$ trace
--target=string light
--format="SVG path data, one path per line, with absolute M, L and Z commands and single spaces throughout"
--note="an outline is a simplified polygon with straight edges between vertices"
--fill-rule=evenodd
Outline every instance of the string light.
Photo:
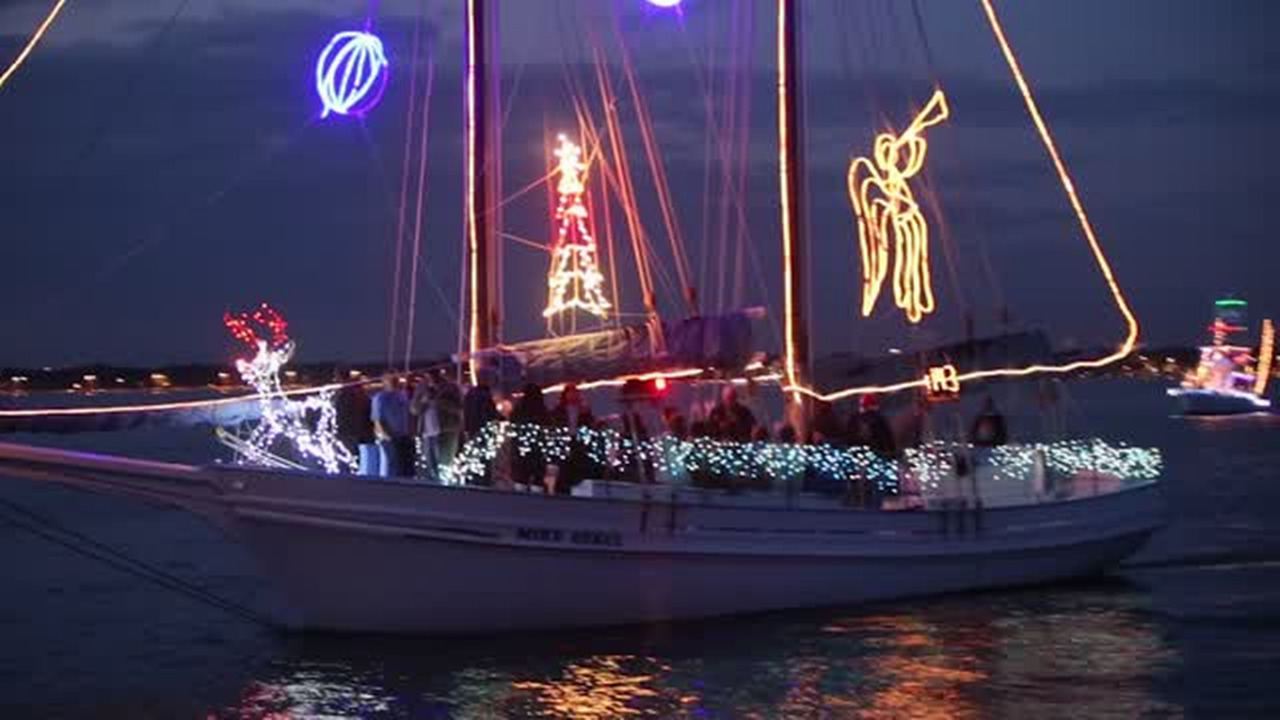
M 442 470 L 446 483 L 463 484 L 481 479 L 505 446 L 523 458 L 536 453 L 549 463 L 565 463 L 576 445 L 598 466 L 613 475 L 624 475 L 642 465 L 674 477 L 703 472 L 715 476 L 749 479 L 797 479 L 809 475 L 831 479 L 865 478 L 885 493 L 900 493 L 903 472 L 911 474 L 925 489 L 936 490 L 944 478 L 955 474 L 957 457 L 974 455 L 974 446 L 961 443 L 935 442 L 906 450 L 902 461 L 885 458 L 864 447 L 838 448 L 827 445 L 784 444 L 763 442 L 737 443 L 704 438 L 682 440 L 669 436 L 637 441 L 612 429 L 565 428 L 503 422 L 489 424 L 461 450 L 454 463 Z M 1158 479 L 1163 464 L 1160 450 L 1113 445 L 1094 439 L 1000 446 L 992 449 L 984 465 L 991 468 L 995 479 L 1005 481 L 1028 480 L 1038 462 L 1051 471 L 1071 478 L 1086 472 L 1109 475 L 1125 481 L 1137 482 Z
M 146 404 L 65 408 L 32 408 L 20 410 L 0 410 L 0 418 L 68 417 L 136 413 L 155 413 L 205 409 L 235 405 L 257 396 L 254 395 L 242 395 L 233 397 L 204 400 Z M 290 397 L 335 391 L 341 388 L 341 383 L 314 388 L 303 388 L 284 392 L 284 397 Z M 167 385 L 169 381 L 166 375 L 154 374 L 151 379 L 161 385 Z M 11 378 L 14 383 L 24 383 L 30 381 L 27 377 Z
M 386 57 L 382 41 L 371 33 L 363 31 L 346 31 L 335 34 L 321 53 L 316 64 L 316 89 L 323 105 L 322 118 L 331 114 L 363 116 L 380 102 L 389 78 L 389 63 Z
M 778 133 L 781 224 L 783 247 L 784 311 L 784 372 L 789 389 L 800 390 L 799 364 L 800 326 L 794 294 L 796 279 L 793 275 L 793 263 L 797 251 L 796 244 L 798 240 L 792 233 L 792 214 L 795 201 L 790 186 L 792 169 L 788 151 L 792 129 L 789 125 L 788 103 L 795 89 L 791 88 L 789 80 L 790 69 L 787 51 L 788 23 L 787 0 L 778 0 L 777 35 L 778 95 Z M 799 395 L 794 393 L 792 398 L 799 401 Z
M 1125 340 L 1112 352 L 1100 357 L 1061 364 L 1033 364 L 1019 367 L 963 372 L 957 379 L 962 383 L 985 379 L 1027 377 L 1042 374 L 1060 375 L 1087 369 L 1101 368 L 1123 359 L 1133 351 L 1139 335 L 1139 324 L 1117 280 L 1076 189 L 1075 184 L 1060 154 L 1048 125 L 1040 111 L 1031 88 L 1022 71 L 1014 51 L 1006 36 L 991 0 L 981 0 L 992 30 L 1039 136 L 1050 158 L 1088 245 L 1126 327 Z M 787 391 L 830 402 L 865 394 L 882 394 L 923 387 L 925 383 L 923 378 L 887 385 L 856 386 L 825 393 L 800 384 L 789 375 Z M 788 359 L 794 355 L 788 343 Z M 784 237 L 784 253 L 788 242 Z
M 467 28 L 465 84 L 466 102 L 465 112 L 466 154 L 464 166 L 466 228 L 469 258 L 468 268 L 470 283 L 469 372 L 472 383 L 480 383 L 480 366 L 479 355 L 484 342 L 480 324 L 486 320 L 481 317 L 480 298 L 481 294 L 479 261 L 482 241 L 479 230 L 480 214 L 489 210 L 476 207 L 476 195 L 479 183 L 476 152 L 481 140 L 478 118 L 480 98 L 478 84 L 481 59 L 477 48 L 480 31 L 478 13 L 480 0 L 466 0 L 466 18 Z
M 1255 379 L 1254 394 L 1260 397 L 1264 395 L 1268 384 L 1271 372 L 1271 366 L 1275 349 L 1274 325 L 1271 319 L 1264 319 L 1262 325 L 1258 362 Z
M 61 12 L 67 0 L 57 0 L 53 7 L 29 39 L 26 44 L 0 77 L 0 89 L 4 86 L 13 74 L 21 67 Z
M 292 357 L 296 346 L 287 335 L 287 323 L 279 313 L 265 303 L 252 313 L 224 314 L 224 324 L 234 337 L 254 351 L 253 357 L 236 359 L 236 367 L 245 383 L 256 390 L 260 409 L 259 421 L 237 446 L 248 462 L 269 466 L 276 465 L 275 446 L 283 441 L 291 445 L 300 457 L 314 459 L 328 474 L 354 470 L 358 463 L 351 451 L 336 438 L 337 421 L 332 389 L 325 389 L 299 400 L 289 399 L 283 391 L 280 378 L 281 371 Z M 261 336 L 258 328 L 265 328 L 269 333 L 268 337 Z
M 563 134 L 558 137 L 559 145 L 554 154 L 559 161 L 557 171 L 559 178 L 557 189 L 559 197 L 555 215 L 558 226 L 557 236 L 552 249 L 552 268 L 548 276 L 549 298 L 542 316 L 551 318 L 564 312 L 577 309 L 605 319 L 611 306 L 603 292 L 604 277 L 597 265 L 597 246 L 588 226 L 588 212 L 583 201 L 587 164 L 581 160 L 581 149 Z
M 850 164 L 847 180 L 849 194 L 856 214 L 863 275 L 861 311 L 864 317 L 872 313 L 887 274 L 892 239 L 894 264 L 893 281 L 895 303 L 914 325 L 936 308 L 929 268 L 929 228 L 908 182 L 923 169 L 928 147 L 923 134 L 925 130 L 946 120 L 950 112 L 944 93 L 938 89 L 924 108 L 902 134 L 884 133 L 876 137 L 871 158 L 859 157 Z

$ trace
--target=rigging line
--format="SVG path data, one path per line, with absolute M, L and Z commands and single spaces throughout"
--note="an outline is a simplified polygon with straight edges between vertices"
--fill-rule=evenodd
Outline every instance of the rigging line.
M 429 52 L 428 57 L 426 84 L 422 104 L 421 138 L 417 184 L 417 200 L 415 212 L 412 265 L 406 341 L 404 360 L 404 367 L 407 372 L 414 345 L 419 264 L 421 257 L 423 216 L 425 201 L 428 190 L 426 171 L 427 167 L 430 123 L 430 110 L 434 87 L 435 68 L 434 55 Z
M 180 217 L 165 223 L 153 223 L 148 236 L 123 253 L 119 253 L 110 261 L 106 263 L 86 281 L 77 283 L 74 292 L 59 297 L 63 303 L 76 300 L 95 286 L 118 273 L 134 259 L 169 237 L 168 231 L 172 231 L 177 224 L 187 217 Z M 191 214 L 218 202 L 225 197 L 250 175 L 254 169 L 267 166 L 272 160 L 292 147 L 301 133 L 310 127 L 314 120 L 309 118 L 307 122 L 287 139 L 285 143 L 255 158 L 260 164 L 255 166 L 252 161 L 246 161 L 241 170 L 233 176 L 230 182 L 201 199 L 189 205 L 185 214 Z M 58 298 L 48 300 L 47 307 L 50 311 L 58 306 Z M 38 313 L 28 313 L 25 317 L 29 322 L 37 317 Z
M 624 189 L 625 195 L 619 193 L 618 198 L 629 221 L 628 225 L 634 227 L 632 244 L 638 259 L 637 267 L 645 271 L 649 289 L 646 295 L 646 305 L 650 307 L 650 313 L 657 313 L 656 295 L 653 291 L 653 274 L 656 273 L 664 291 L 678 296 L 680 291 L 672 279 L 665 265 L 661 263 L 654 263 L 652 259 L 656 253 L 641 220 L 639 206 L 631 179 L 629 163 L 626 158 L 624 149 L 620 168 L 613 168 L 602 162 L 602 172 L 614 173 L 614 187 Z
M 6 511 L 3 519 L 13 526 L 89 559 L 94 560 L 169 590 L 246 620 L 270 628 L 277 626 L 271 620 L 249 608 L 214 594 L 198 585 L 129 555 L 119 550 L 28 509 L 8 499 L 0 498 L 0 507 Z
M 977 254 L 989 288 L 994 296 L 993 300 L 996 307 L 1004 307 L 1007 301 L 1004 296 L 1004 291 L 992 262 L 986 233 L 980 231 L 981 223 L 973 204 L 964 202 L 965 214 L 975 237 L 974 241 L 978 248 Z M 940 87 L 941 81 L 923 13 L 918 0 L 912 0 L 912 6 L 915 30 L 924 53 L 930 76 L 935 86 Z M 970 175 L 965 169 L 965 163 L 958 160 L 957 164 L 962 174 L 966 176 Z M 972 303 L 966 301 L 965 308 L 971 318 L 973 314 Z M 943 247 L 949 254 L 955 250 L 950 243 L 944 243 Z M 965 186 L 972 187 L 971 183 L 964 182 Z M 925 181 L 932 179 L 926 174 Z
M 625 151 L 622 145 L 621 133 L 617 119 L 617 108 L 609 78 L 599 64 L 599 49 L 596 47 L 596 76 L 603 103 L 609 142 L 612 152 L 612 163 L 602 162 L 602 172 L 613 172 L 616 164 L 615 190 L 626 220 L 640 283 L 643 303 L 648 311 L 652 313 L 653 292 L 649 265 L 641 244 L 642 231 L 638 225 L 629 179 Z
M 610 272 L 611 296 L 614 300 L 617 309 L 612 318 L 615 327 L 621 327 L 621 321 L 622 299 L 618 291 L 618 274 L 615 247 L 615 239 L 612 218 L 609 178 L 607 173 L 600 173 L 600 183 L 598 187 L 599 205 L 602 209 L 604 225 L 604 232 L 607 250 L 607 262 Z M 599 147 L 599 141 L 597 136 L 595 143 Z
M 739 307 L 745 306 L 746 286 L 746 269 L 743 258 L 751 244 L 749 226 L 742 211 L 747 195 L 747 171 L 750 161 L 750 146 L 749 142 L 752 116 L 753 84 L 751 80 L 754 70 L 754 54 L 750 38 L 754 37 L 755 24 L 754 5 L 748 5 L 744 9 L 742 20 L 742 36 L 747 38 L 741 95 L 739 117 L 740 126 L 737 151 L 738 163 L 735 192 L 733 194 L 736 206 L 739 211 L 736 236 L 738 259 L 738 266 L 741 272 L 735 292 L 735 304 Z
M 639 88 L 633 62 L 621 28 L 621 22 L 615 9 L 610 5 L 615 41 L 619 47 L 624 73 L 635 109 L 644 147 L 659 200 L 659 204 L 681 287 L 681 295 L 685 300 L 691 312 L 696 313 L 697 307 L 692 296 L 693 290 L 690 275 L 689 263 L 684 247 L 682 233 L 673 205 L 671 192 L 664 162 L 658 149 L 651 115 L 646 102 Z
M 632 243 L 636 247 L 638 272 L 644 272 L 648 288 L 645 292 L 645 307 L 653 314 L 657 313 L 657 297 L 653 290 L 653 275 L 655 268 L 663 288 L 681 298 L 684 293 L 674 285 L 664 264 L 653 262 L 656 253 L 640 218 L 639 206 L 619 114 L 617 110 L 619 102 L 609 75 L 605 70 L 608 66 L 594 26 L 589 26 L 588 35 L 592 45 L 593 63 L 606 112 L 606 119 L 613 123 L 611 142 L 615 149 L 615 160 L 618 164 L 614 186 L 625 189 L 625 200 L 623 195 L 618 196 L 629 219 L 629 225 L 635 228 Z M 589 116 L 584 104 L 575 98 L 575 103 L 579 108 L 579 116 Z M 612 140 L 615 131 L 618 141 Z M 607 164 L 602 165 L 608 170 Z
M 928 35 L 922 11 L 919 4 L 919 0 L 911 0 L 911 5 L 917 32 L 920 38 L 926 61 L 930 69 L 930 74 L 936 78 L 938 74 L 936 70 L 937 66 L 934 55 Z
M 34 32 L 18 55 L 10 64 L 3 74 L 0 74 L 0 88 L 2 88 L 24 63 L 61 12 L 68 0 L 57 0 L 54 6 Z
M 730 216 L 729 204 L 733 162 L 732 148 L 739 123 L 737 116 L 739 106 L 736 99 L 740 91 L 741 75 L 735 62 L 740 51 L 741 34 L 737 32 L 736 22 L 741 4 L 735 4 L 732 9 L 728 39 L 726 45 L 731 62 L 725 64 L 726 84 L 727 91 L 723 101 L 722 119 L 723 124 L 716 136 L 719 160 L 717 230 L 717 268 L 726 268 L 728 263 Z M 716 274 L 716 308 L 723 310 L 728 306 L 728 273 L 720 272 Z
M 389 199 L 393 194 L 388 181 L 384 161 L 376 143 L 370 134 L 366 125 L 360 124 L 362 136 L 378 170 L 377 175 L 385 190 L 388 200 L 386 208 L 388 216 L 394 214 L 395 208 Z M 424 266 L 418 274 L 425 277 L 436 292 L 441 301 L 441 307 L 453 317 L 455 312 L 454 306 L 444 295 L 438 280 L 431 271 L 430 266 Z M 388 361 L 388 367 L 391 367 L 395 360 L 394 354 Z M 465 283 L 462 287 L 465 291 Z
M 113 93 L 114 101 L 108 104 L 109 111 L 100 114 L 98 123 L 85 145 L 69 164 L 68 169 L 63 175 L 70 174 L 74 168 L 80 167 L 95 155 L 107 133 L 126 108 L 134 107 L 132 101 L 141 82 L 142 70 L 150 68 L 158 64 L 149 62 L 140 66 L 139 71 L 130 75 L 128 83 L 120 93 Z M 180 0 L 166 21 L 150 40 L 142 55 L 149 58 L 159 48 L 189 4 L 190 0 Z
M 1117 351 L 1098 360 L 1095 365 L 1087 364 L 1083 367 L 1099 367 L 1123 358 L 1131 352 L 1138 339 L 1139 331 L 1138 321 L 1117 281 L 1107 258 L 1096 235 L 1070 173 L 1058 149 L 1047 123 L 1043 117 L 1019 62 L 1005 34 L 992 0 L 979 0 L 984 8 L 991 27 L 1038 133 L 1059 177 L 1061 183 L 1099 268 L 1126 323 L 1127 329 L 1125 340 Z
M 551 248 L 544 243 L 540 243 L 534 240 L 506 232 L 498 232 L 499 237 L 512 241 L 518 244 L 544 252 L 551 253 Z
M 554 178 L 556 172 L 554 169 L 533 181 L 509 195 L 500 202 L 495 204 L 482 215 L 489 216 L 495 214 L 498 210 L 503 208 L 527 194 L 543 187 Z
M 411 55 L 411 68 L 410 87 L 406 111 L 406 124 L 402 165 L 400 196 L 397 217 L 394 269 L 387 350 L 387 368 L 392 365 L 395 355 L 395 340 L 398 332 L 401 298 L 403 266 L 403 246 L 407 221 L 408 194 L 410 183 L 410 170 L 414 150 L 413 133 L 416 126 L 415 100 L 417 96 L 418 73 L 421 56 L 421 41 L 422 19 L 419 15 L 415 21 Z
M 715 46 L 714 35 L 709 35 L 707 46 L 707 60 L 704 67 L 703 59 L 698 56 L 690 39 L 690 33 L 684 13 L 677 15 L 682 45 L 693 68 L 704 106 L 706 131 L 704 138 L 704 151 L 702 209 L 698 264 L 696 279 L 700 287 L 707 288 L 708 241 L 710 226 L 712 187 L 713 144 L 712 140 L 715 126 L 714 93 L 712 82 L 714 75 L 710 59 L 714 56 Z M 714 23 L 708 26 L 714 28 Z

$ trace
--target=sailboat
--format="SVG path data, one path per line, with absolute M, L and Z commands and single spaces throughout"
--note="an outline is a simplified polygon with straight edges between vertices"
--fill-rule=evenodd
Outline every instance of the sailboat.
M 1255 358 L 1250 347 L 1236 344 L 1232 339 L 1247 330 L 1247 300 L 1229 297 L 1215 301 L 1213 322 L 1210 327 L 1211 343 L 1201 348 L 1197 367 L 1187 374 L 1179 387 L 1167 389 L 1168 394 L 1178 400 L 1183 415 L 1231 415 L 1267 412 L 1272 405 L 1266 394 L 1274 351 L 1274 326 L 1270 319 L 1263 320 L 1260 347 Z
M 1139 549 L 1164 520 L 1159 453 L 1092 440 L 977 448 L 961 442 L 934 442 L 891 461 L 864 448 L 635 438 L 603 433 L 583 440 L 621 463 L 652 464 L 667 473 L 699 463 L 719 473 L 764 475 L 765 488 L 722 491 L 639 479 L 589 480 L 571 496 L 507 491 L 466 483 L 466 460 L 487 457 L 483 442 L 465 449 L 449 484 L 367 478 L 299 465 L 234 464 L 184 465 L 0 443 L 0 473 L 178 507 L 204 518 L 250 551 L 286 601 L 277 622 L 290 629 L 391 633 L 456 634 L 661 622 L 1046 583 L 1105 572 Z M 706 343 L 708 322 L 729 326 L 725 336 L 739 338 L 749 316 L 648 325 L 639 335 L 622 329 L 587 338 L 559 338 L 529 347 L 501 345 L 494 326 L 492 188 L 481 176 L 490 147 L 488 43 L 492 40 L 495 0 L 466 0 L 466 181 L 469 318 L 466 350 L 459 358 L 475 375 L 510 356 L 522 361 L 521 372 L 582 374 L 581 367 L 557 360 L 580 349 L 623 348 L 609 357 L 632 357 L 637 346 L 647 346 L 650 366 L 610 368 L 632 381 L 675 382 L 683 372 L 731 379 L 754 361 L 731 342 Z M 777 0 L 780 191 L 785 267 L 783 393 L 798 417 L 816 403 L 864 394 L 924 390 L 943 399 L 973 379 L 1069 372 L 1116 358 L 1010 368 L 941 366 L 888 386 L 821 392 L 810 386 L 804 284 L 806 259 L 800 78 L 799 0 Z M 920 503 L 897 510 L 851 507 L 844 498 L 807 491 L 798 478 L 816 471 L 892 484 L 914 481 Z M 931 302 L 918 274 L 892 282 L 899 305 L 917 320 Z M 488 449 L 506 442 L 560 445 L 575 438 L 536 436 L 505 422 L 487 430 Z M 678 350 L 684 335 L 690 347 L 720 349 L 711 374 L 695 352 Z M 264 338 L 257 349 L 271 363 L 293 348 Z M 895 178 L 881 176 L 879 189 L 902 200 Z M 657 358 L 692 367 L 658 370 Z M 867 282 L 884 281 L 882 269 L 871 268 Z M 345 461 L 320 447 L 325 464 Z M 868 213 L 893 210 L 870 202 Z M 878 239 L 866 239 L 874 257 Z M 898 229 L 917 232 L 910 220 Z

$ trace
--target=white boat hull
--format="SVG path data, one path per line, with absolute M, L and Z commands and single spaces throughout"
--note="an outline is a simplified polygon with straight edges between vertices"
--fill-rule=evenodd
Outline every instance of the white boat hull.
M 1181 412 L 1185 415 L 1227 415 L 1256 413 L 1269 411 L 1271 404 L 1269 400 L 1250 393 L 1235 391 L 1220 391 L 1199 389 L 1171 388 L 1168 393 L 1178 400 Z
M 1161 522 L 1160 486 L 1151 484 L 1092 498 L 990 510 L 893 512 L 828 509 L 732 507 L 732 497 L 691 503 L 677 495 L 658 500 L 569 498 L 233 468 L 134 465 L 133 461 L 0 445 L 0 474 L 47 479 L 96 490 L 115 490 L 156 499 L 167 483 L 177 489 L 172 502 L 207 516 L 255 553 L 264 574 L 281 588 L 288 607 L 281 623 L 295 629 L 399 633 L 460 634 L 653 622 L 796 608 L 845 605 L 878 600 L 1048 582 L 1103 572 L 1136 550 Z

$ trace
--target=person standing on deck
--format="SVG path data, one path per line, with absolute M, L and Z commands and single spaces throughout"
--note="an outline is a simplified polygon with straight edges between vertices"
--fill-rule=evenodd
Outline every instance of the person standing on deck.
M 888 422 L 880 411 L 878 398 L 874 395 L 862 395 L 859 402 L 859 411 L 850 417 L 847 434 L 848 442 L 851 447 L 865 447 L 884 460 L 890 460 L 896 457 L 897 450 L 892 431 Z M 872 479 L 864 476 L 852 478 L 854 498 L 859 505 L 864 505 L 868 499 L 875 501 L 878 496 Z
M 720 402 L 712 410 L 708 419 L 713 429 L 712 431 L 718 439 L 739 443 L 751 442 L 756 421 L 754 416 L 748 408 L 739 402 L 736 389 L 730 384 L 725 387 L 722 393 Z
M 550 421 L 552 425 L 569 431 L 571 439 L 567 456 L 559 470 L 554 489 L 555 494 L 570 494 L 573 487 L 590 476 L 595 469 L 584 444 L 579 437 L 579 430 L 591 430 L 595 428 L 596 422 L 591 409 L 578 387 L 570 382 L 561 392 L 557 404 L 551 413 Z
M 371 414 L 371 402 L 368 392 L 363 383 L 343 384 L 334 397 L 334 406 L 336 418 L 336 433 L 339 441 L 357 451 L 359 459 L 358 475 L 373 475 L 377 466 L 377 451 Z M 341 366 L 335 369 L 333 379 L 334 383 L 347 383 L 350 379 L 348 371 Z
M 440 425 L 436 403 L 438 391 L 437 378 L 432 374 L 427 374 L 415 387 L 410 409 L 411 414 L 416 420 L 419 442 L 420 454 L 418 466 L 423 478 L 431 482 L 438 482 L 439 454 L 438 440 L 440 433 Z
M 381 453 L 380 475 L 384 477 L 406 477 L 410 475 L 413 455 L 413 443 L 410 424 L 408 396 L 400 386 L 399 379 L 394 373 L 389 372 L 383 375 L 382 388 L 372 399 L 371 417 Z
M 459 387 L 443 373 L 437 373 L 436 386 L 435 408 L 439 425 L 439 433 L 437 437 L 437 450 L 438 468 L 451 466 L 458 452 L 463 428 L 462 396 Z
M 486 426 L 490 423 L 500 419 L 491 388 L 482 378 L 478 383 L 467 390 L 463 400 L 463 418 L 464 440 L 469 442 L 477 438 Z
M 548 426 L 550 420 L 541 388 L 535 384 L 529 383 L 524 386 L 522 393 L 512 412 L 511 421 L 517 428 L 517 432 L 536 434 L 537 428 Z M 518 448 L 513 457 L 514 482 L 518 485 L 526 486 L 531 490 L 545 490 L 545 481 L 547 464 L 545 456 L 535 443 L 532 448 Z M 518 442 L 514 437 L 511 442 Z
M 970 443 L 977 447 L 990 448 L 1006 444 L 1008 440 L 1006 422 L 1004 416 L 997 410 L 993 398 L 988 395 L 984 400 L 980 413 L 974 420 L 970 430 Z

